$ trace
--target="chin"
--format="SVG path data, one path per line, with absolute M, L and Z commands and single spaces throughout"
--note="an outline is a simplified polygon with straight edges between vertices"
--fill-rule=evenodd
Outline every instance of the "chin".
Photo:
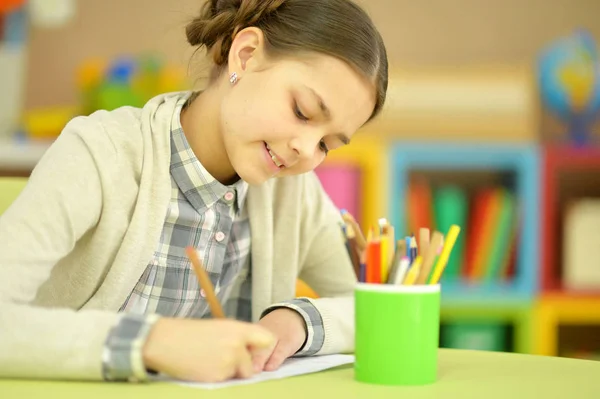
M 260 173 L 260 171 L 253 168 L 250 170 L 241 168 L 236 170 L 238 176 L 245 182 L 250 185 L 260 185 L 264 183 L 272 177 L 267 176 L 263 173 Z

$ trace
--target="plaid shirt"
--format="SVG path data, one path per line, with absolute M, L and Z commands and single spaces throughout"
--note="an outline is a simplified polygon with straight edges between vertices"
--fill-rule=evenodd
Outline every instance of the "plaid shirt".
M 126 313 L 107 338 L 103 355 L 103 375 L 106 380 L 143 380 L 147 378 L 147 373 L 142 361 L 141 350 L 152 325 L 160 315 L 169 317 L 210 318 L 210 310 L 185 252 L 185 246 L 194 246 L 203 262 L 228 317 L 251 322 L 251 242 L 249 222 L 244 203 L 248 185 L 241 180 L 230 186 L 225 186 L 213 178 L 196 158 L 187 141 L 180 123 L 180 113 L 186 99 L 182 97 L 174 113 L 171 125 L 171 161 L 170 165 L 172 193 L 162 233 L 151 261 L 120 310 Z M 307 341 L 295 356 L 307 356 L 318 352 L 324 343 L 324 330 L 321 317 L 316 308 L 306 299 L 296 298 L 287 302 L 274 305 L 263 312 L 262 316 L 279 307 L 285 307 L 295 310 L 304 318 L 307 329 Z

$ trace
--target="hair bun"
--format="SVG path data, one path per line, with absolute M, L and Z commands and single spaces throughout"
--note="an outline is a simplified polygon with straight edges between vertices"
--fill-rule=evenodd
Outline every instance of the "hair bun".
M 193 46 L 205 46 L 209 52 L 212 52 L 213 59 L 216 65 L 226 65 L 229 51 L 234 37 L 238 31 L 249 26 L 255 26 L 272 14 L 283 4 L 286 0 L 210 0 L 205 3 L 199 16 L 186 26 L 186 34 L 188 42 Z

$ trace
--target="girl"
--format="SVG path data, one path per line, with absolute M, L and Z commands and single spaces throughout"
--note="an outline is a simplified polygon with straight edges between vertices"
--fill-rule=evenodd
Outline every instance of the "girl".
M 141 109 L 126 107 L 72 120 L 36 167 L 25 190 L 0 221 L 0 375 L 6 377 L 125 380 L 141 381 L 153 372 L 193 381 L 219 381 L 277 368 L 287 357 L 353 351 L 353 290 L 355 276 L 340 233 L 340 216 L 312 171 L 324 160 L 327 153 L 349 143 L 354 133 L 381 110 L 387 89 L 387 58 L 382 39 L 365 12 L 348 0 L 211 0 L 185 30 L 190 45 L 207 48 L 214 62 L 209 86 L 200 93 L 170 93 L 152 99 Z M 184 251 L 187 246 L 195 247 L 230 318 L 211 321 L 208 306 Z M 300 277 L 319 293 L 321 299 L 294 298 L 296 278 Z

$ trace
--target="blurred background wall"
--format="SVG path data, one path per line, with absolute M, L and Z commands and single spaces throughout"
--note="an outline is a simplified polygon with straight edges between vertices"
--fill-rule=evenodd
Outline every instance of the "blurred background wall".
M 600 157 L 597 116 L 600 94 L 595 39 L 600 38 L 599 0 L 429 0 L 361 0 L 384 36 L 390 61 L 390 88 L 384 115 L 363 130 L 357 143 L 331 155 L 317 173 L 336 204 L 355 213 L 365 230 L 381 217 L 389 218 L 401 235 L 426 225 L 444 232 L 452 222 L 464 227 L 444 277 L 442 346 L 594 358 L 600 353 L 600 238 Z M 122 79 L 139 55 L 151 53 L 172 69 L 156 78 L 167 88 L 201 85 L 207 66 L 186 44 L 183 27 L 200 10 L 201 0 L 55 0 L 73 5 L 73 16 L 59 25 L 30 22 L 17 46 L 6 38 L 0 49 L 8 54 L 16 48 L 23 52 L 23 68 L 13 62 L 18 73 L 0 64 L 0 103 L 20 107 L 18 122 L 0 141 L 0 175 L 27 175 L 69 117 L 91 110 L 86 100 L 91 82 L 104 78 L 106 63 L 121 60 L 110 76 Z M 114 85 L 102 98 L 104 106 L 141 100 Z M 566 117 L 583 108 L 591 123 L 585 126 Z M 15 81 L 23 81 L 20 93 L 7 94 Z M 553 55 L 539 65 L 540 55 L 551 46 Z M 573 36 L 577 29 L 585 29 L 590 36 Z M 581 129 L 591 132 L 582 140 Z
M 500 1 L 478 0 L 459 0 L 452 2 L 436 0 L 421 3 L 409 0 L 363 0 L 358 2 L 369 12 L 379 28 L 385 40 L 392 69 L 402 67 L 461 67 L 467 65 L 509 65 L 531 64 L 542 46 L 578 27 L 586 27 L 595 35 L 600 35 L 600 2 L 593 0 L 508 0 Z M 76 0 L 77 16 L 64 26 L 51 29 L 33 27 L 29 47 L 29 70 L 27 75 L 26 106 L 33 107 L 53 105 L 76 101 L 74 73 L 78 65 L 89 57 L 109 57 L 148 50 L 160 52 L 170 61 L 186 66 L 191 55 L 182 28 L 200 9 L 201 0 Z

